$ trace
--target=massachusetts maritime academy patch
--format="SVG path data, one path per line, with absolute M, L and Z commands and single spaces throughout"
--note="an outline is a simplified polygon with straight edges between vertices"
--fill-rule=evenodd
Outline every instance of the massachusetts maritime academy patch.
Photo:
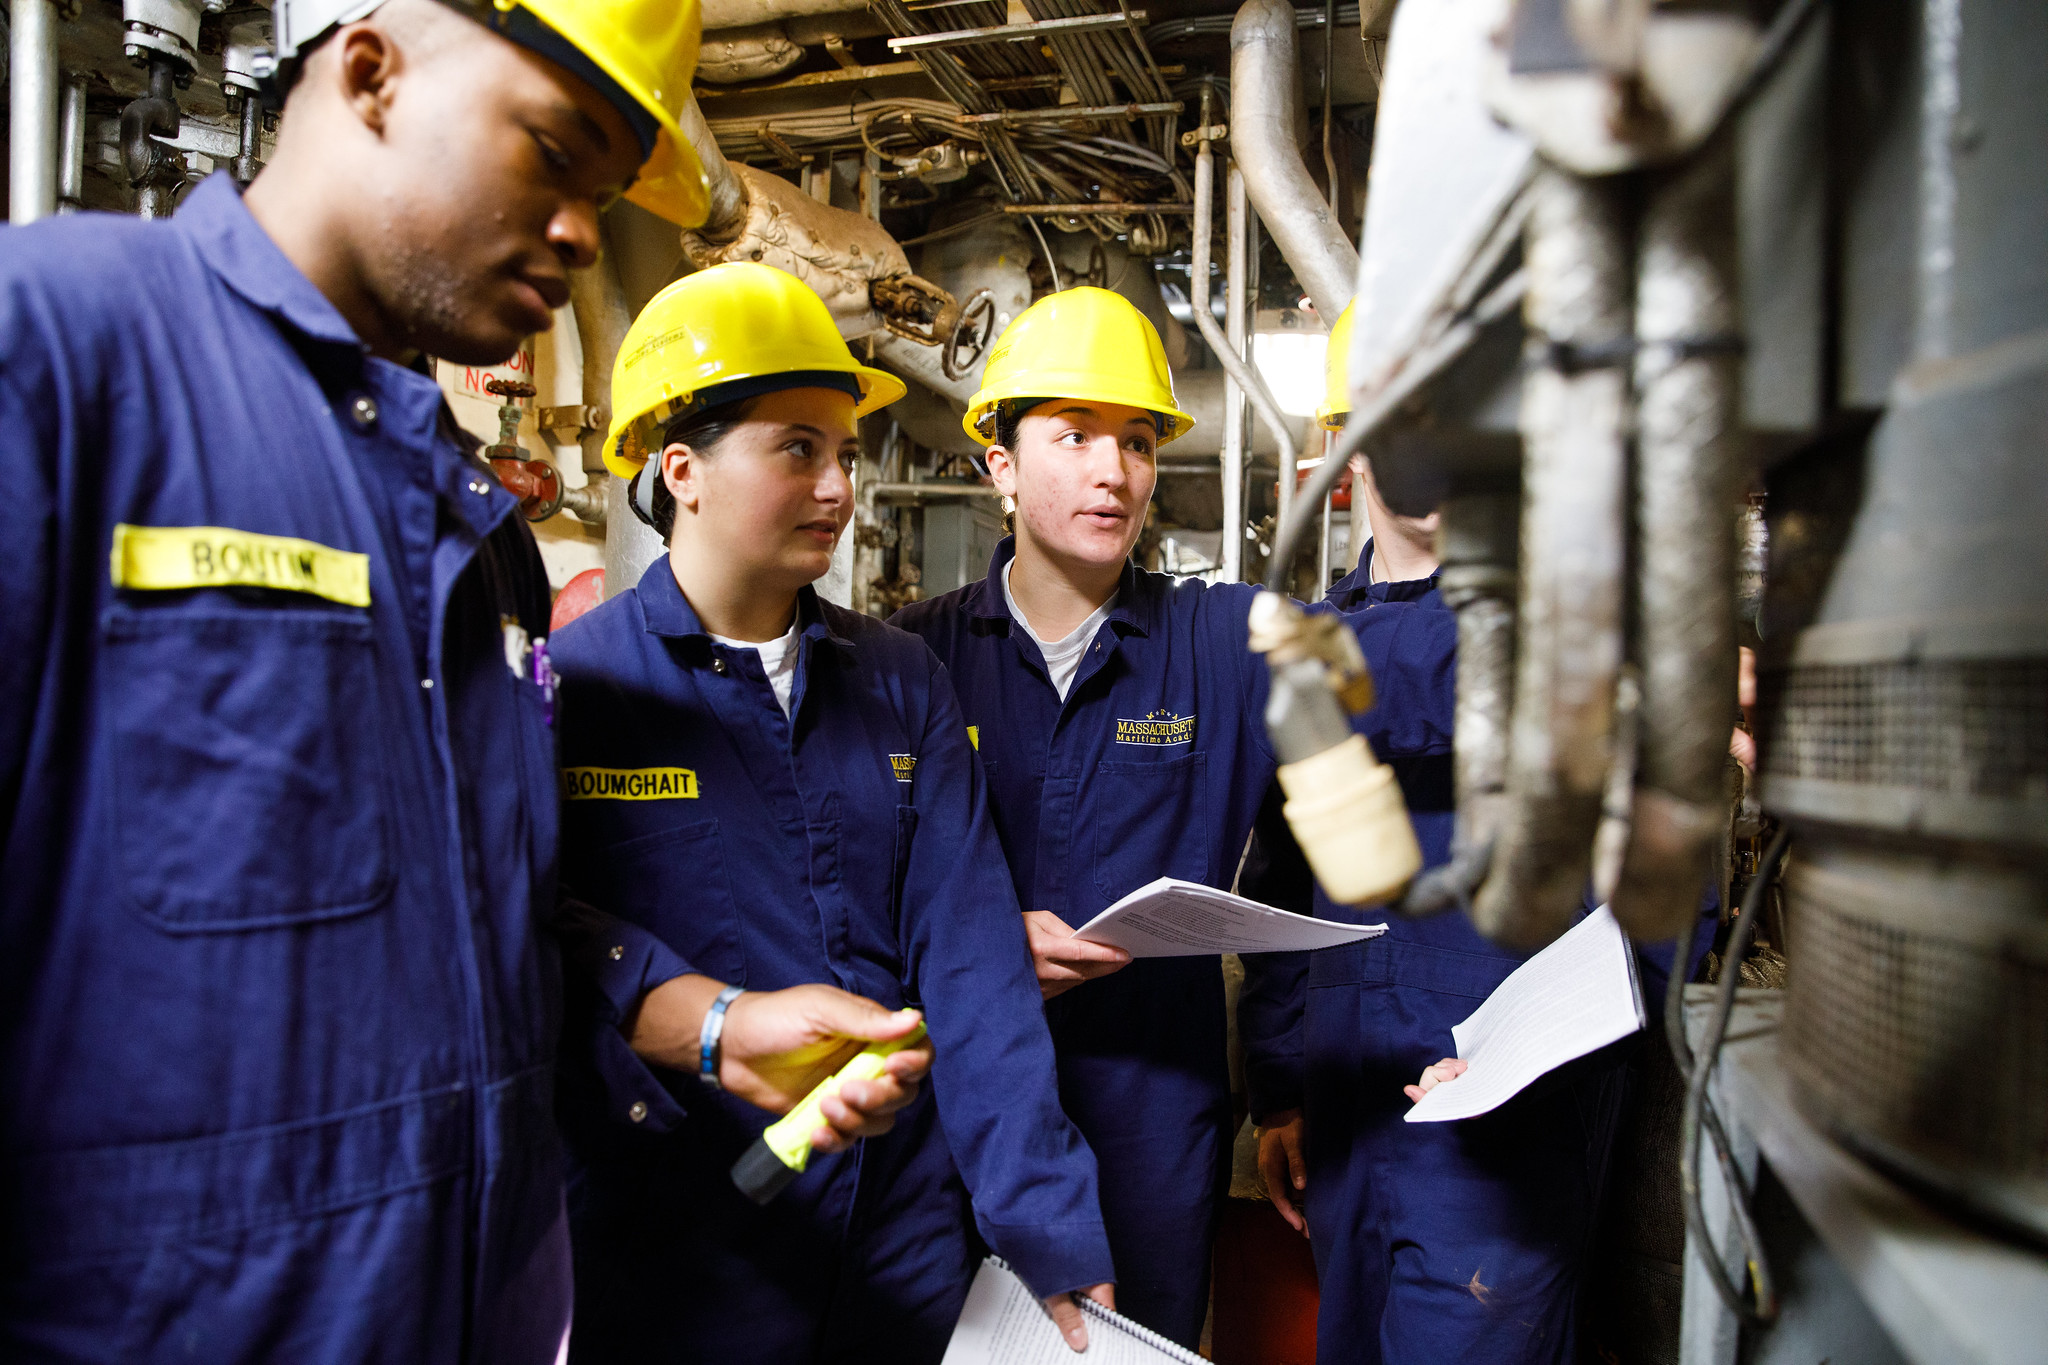
M 915 755 L 907 754 L 892 754 L 888 756 L 896 779 L 900 783 L 908 784 L 912 782 L 917 759 Z
M 1116 723 L 1115 742 L 1119 744 L 1154 746 L 1176 746 L 1191 743 L 1196 722 L 1196 716 L 1181 716 L 1166 708 L 1158 708 L 1139 719 L 1119 719 Z

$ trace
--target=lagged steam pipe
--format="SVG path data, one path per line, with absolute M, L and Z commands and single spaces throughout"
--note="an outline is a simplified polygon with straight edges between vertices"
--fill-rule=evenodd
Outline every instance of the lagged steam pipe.
M 1515 701 L 1509 737 L 1506 808 L 1487 879 L 1473 901 L 1472 919 L 1485 935 L 1509 946 L 1537 948 L 1574 922 L 1591 869 L 1591 853 L 1610 769 L 1615 695 L 1621 664 L 1627 470 L 1628 362 L 1632 352 L 1627 233 L 1621 196 L 1614 182 L 1584 179 L 1547 167 L 1534 185 L 1525 245 L 1526 305 L 1532 364 L 1523 392 L 1524 471 Z
M 1441 508 L 1438 537 L 1441 564 L 1438 590 L 1458 616 L 1454 763 L 1457 810 L 1456 832 L 1450 860 L 1420 877 L 1397 907 L 1405 916 L 1427 916 L 1465 905 L 1486 875 L 1505 808 L 1515 656 L 1515 578 L 1518 502 L 1510 493 L 1454 493 Z
M 1750 461 L 1739 417 L 1739 336 L 1732 138 L 1723 137 L 1655 184 L 1640 228 L 1636 288 L 1637 628 L 1641 686 L 1637 773 L 1628 846 L 1611 906 L 1623 927 L 1638 939 L 1657 940 L 1676 934 L 1694 918 L 1709 874 L 1709 861 L 1728 816 L 1725 787 L 1736 680 L 1736 534 Z
M 1230 136 L 1233 155 L 1244 175 L 1250 200 L 1322 317 L 1333 321 L 1351 300 L 1357 285 L 1359 257 L 1327 200 L 1317 190 L 1302 159 L 1297 136 L 1301 81 L 1295 9 L 1287 0 L 1247 0 L 1231 26 Z

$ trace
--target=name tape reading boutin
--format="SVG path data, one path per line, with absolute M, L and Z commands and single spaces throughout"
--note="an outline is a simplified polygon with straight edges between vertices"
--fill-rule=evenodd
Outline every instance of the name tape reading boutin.
M 252 587 L 304 593 L 349 606 L 366 607 L 371 604 L 368 554 L 338 550 L 308 540 L 218 527 L 146 527 L 122 523 L 115 526 L 109 566 L 114 587 L 138 590 L 179 590 L 214 587 Z

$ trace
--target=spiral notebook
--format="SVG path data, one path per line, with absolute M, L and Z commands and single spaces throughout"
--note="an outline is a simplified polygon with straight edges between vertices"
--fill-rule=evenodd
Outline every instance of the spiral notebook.
M 1001 1259 L 989 1256 L 978 1271 L 941 1365 L 1156 1365 L 1163 1361 L 1181 1365 L 1209 1365 L 1202 1358 L 1147 1329 L 1091 1301 L 1081 1300 L 1090 1339 L 1086 1352 L 1072 1352 L 1040 1300 Z

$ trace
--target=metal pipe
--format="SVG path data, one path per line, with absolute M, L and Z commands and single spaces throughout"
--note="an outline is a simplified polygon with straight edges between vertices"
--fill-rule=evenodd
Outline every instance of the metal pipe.
M 977 498 L 1002 498 L 1002 493 L 990 486 L 977 484 L 890 482 L 864 486 L 862 495 L 877 504 L 914 504 L 930 500 L 963 500 Z
M 1610 768 L 1615 692 L 1621 666 L 1630 336 L 1628 248 L 1620 188 L 1546 167 L 1534 185 L 1525 251 L 1531 368 L 1524 381 L 1521 422 L 1524 442 L 1518 658 L 1507 775 L 1507 806 L 1490 870 L 1471 908 L 1475 926 L 1501 943 L 1530 949 L 1551 941 L 1575 920 L 1591 868 L 1592 848 Z
M 994 123 L 1010 126 L 1045 123 L 1056 123 L 1084 119 L 1134 119 L 1144 117 L 1178 115 L 1184 107 L 1181 101 L 1158 101 L 1119 105 L 1089 106 L 1062 105 L 1039 109 L 1007 110 L 982 114 L 964 114 L 959 121 L 971 125 Z
M 1733 139 L 1722 137 L 1655 184 L 1639 233 L 1635 315 L 1637 634 L 1641 678 L 1636 789 L 1630 807 L 1631 834 L 1611 908 L 1625 930 L 1649 942 L 1673 936 L 1694 917 L 1707 879 L 1709 855 L 1730 815 L 1726 795 L 1727 746 L 1736 686 L 1737 530 L 1750 461 L 1739 415 L 1740 377 Z
M 84 77 L 73 75 L 64 79 L 61 94 L 58 145 L 58 213 L 67 214 L 82 211 L 85 144 L 86 84 Z
M 1296 137 L 1300 96 L 1295 10 L 1283 0 L 1247 0 L 1232 25 L 1230 137 L 1233 157 L 1246 174 L 1248 192 L 1260 216 L 1322 317 L 1334 320 L 1355 294 L 1359 256 L 1306 170 Z
M 918 51 L 991 44 L 1036 42 L 1050 34 L 1064 34 L 1125 27 L 1129 23 L 1143 24 L 1147 19 L 1146 11 L 1137 9 L 1109 15 L 1085 15 L 1013 24 L 1007 24 L 890 38 L 888 44 L 892 51 Z
M 1209 279 L 1213 202 L 1214 156 L 1210 138 L 1198 138 L 1192 231 L 1191 305 L 1197 328 L 1231 380 L 1249 395 L 1277 441 L 1284 467 L 1293 468 L 1295 456 L 1293 441 L 1284 415 L 1241 354 L 1234 353 L 1215 321 L 1209 305 Z M 1241 581 L 1244 526 L 1242 443 L 1232 454 L 1230 430 L 1226 427 L 1221 489 L 1224 514 L 1223 572 L 1227 581 Z M 1205 134 L 1210 125 L 1210 92 L 1204 88 L 1202 126 Z
M 1070 217 L 1158 214 L 1173 216 L 1191 215 L 1193 209 L 1191 204 L 1112 201 L 1083 201 L 1072 203 L 1019 204 L 1000 205 L 1000 212 L 1007 215 L 1022 216 Z
M 1333 580 L 1331 574 L 1333 518 L 1333 500 L 1326 495 L 1322 500 L 1317 560 L 1317 576 L 1316 587 L 1313 597 L 1319 599 L 1328 591 Z
M 59 170 L 58 116 L 59 112 L 58 15 L 54 0 L 10 0 L 9 101 L 9 213 L 12 224 L 25 224 L 50 215 L 56 210 Z
M 626 482 L 611 475 L 601 458 L 611 410 L 610 382 L 615 360 L 632 318 L 613 253 L 606 249 L 591 267 L 570 272 L 571 299 L 582 356 L 582 388 L 584 405 L 598 410 L 598 421 L 581 437 L 582 461 L 591 494 L 603 498 L 605 582 L 608 597 L 635 586 L 648 565 L 666 553 L 660 537 L 634 515 L 626 495 Z M 583 516 L 582 507 L 571 509 Z
M 1243 359 L 1248 353 L 1247 319 L 1248 265 L 1252 254 L 1250 240 L 1250 215 L 1241 175 L 1234 164 L 1226 162 L 1225 207 L 1225 342 L 1232 357 Z M 1227 374 L 1224 392 L 1225 437 L 1225 464 L 1231 467 L 1233 481 L 1238 490 L 1240 518 L 1249 519 L 1245 473 L 1247 466 L 1248 422 L 1247 397 L 1243 387 Z M 1238 546 L 1241 555 L 1244 541 L 1241 535 Z

